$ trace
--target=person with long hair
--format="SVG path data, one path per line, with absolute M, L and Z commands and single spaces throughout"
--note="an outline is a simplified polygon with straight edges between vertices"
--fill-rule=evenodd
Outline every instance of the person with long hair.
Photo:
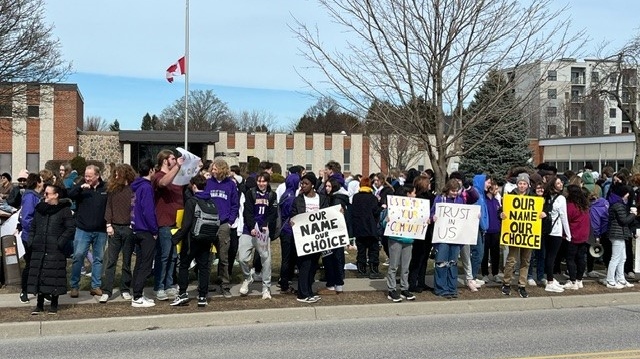
M 107 249 L 107 262 L 104 275 L 104 281 L 101 288 L 103 293 L 98 301 L 105 303 L 111 298 L 117 263 L 120 254 L 122 251 L 122 264 L 120 284 L 120 293 L 123 299 L 131 301 L 131 283 L 132 279 L 131 266 L 131 261 L 134 248 L 134 236 L 130 224 L 130 218 L 132 191 L 130 185 L 135 179 L 135 172 L 129 164 L 120 164 L 115 167 L 107 186 L 107 201 L 105 213 L 108 240 Z
M 571 235 L 567 248 L 566 261 L 569 274 L 569 280 L 564 284 L 564 289 L 578 290 L 577 289 L 583 288 L 582 278 L 586 268 L 586 258 L 589 246 L 588 242 L 591 230 L 589 207 L 589 202 L 584 192 L 580 186 L 576 185 L 569 185 L 567 188 L 567 213 Z
M 434 289 L 435 294 L 449 299 L 458 297 L 457 287 L 458 269 L 457 265 L 462 245 L 458 244 L 444 243 L 438 243 L 434 246 L 436 251 L 435 258 Z M 464 204 L 464 199 L 459 195 L 460 185 L 456 179 L 449 179 L 446 183 L 441 193 L 435 198 L 431 208 L 431 222 L 434 223 L 439 220 L 444 220 L 437 217 L 435 212 L 437 203 L 451 203 Z
M 550 216 L 552 226 L 550 234 L 543 234 L 542 239 L 545 243 L 545 271 L 547 282 L 545 287 L 545 291 L 550 292 L 563 292 L 564 289 L 554 277 L 554 264 L 563 240 L 563 231 L 565 240 L 570 242 L 572 237 L 567 216 L 567 205 L 565 197 L 563 195 L 564 183 L 559 177 L 552 177 L 545 188 L 545 201 L 552 201 L 552 211 L 546 215 Z
M 22 196 L 21 203 L 21 208 L 18 225 L 21 229 L 21 238 L 25 251 L 23 258 L 25 265 L 22 272 L 22 278 L 20 300 L 23 304 L 28 304 L 29 300 L 27 292 L 27 282 L 29 275 L 30 262 L 32 254 L 31 247 L 29 244 L 31 227 L 35 212 L 35 208 L 42 198 L 43 183 L 41 177 L 35 173 L 29 173 L 26 178 L 25 192 Z
M 27 284 L 27 292 L 37 295 L 37 304 L 31 314 L 36 315 L 43 312 L 45 296 L 50 296 L 51 303 L 49 314 L 57 314 L 59 296 L 67 293 L 67 265 L 66 257 L 62 250 L 66 246 L 66 242 L 72 241 L 74 237 L 75 223 L 70 207 L 72 202 L 65 198 L 60 198 L 62 187 L 55 185 L 48 185 L 44 192 L 44 201 L 39 203 L 36 207 L 29 235 L 29 244 L 32 254 L 29 264 L 29 272 Z
M 427 265 L 432 248 L 433 224 L 429 223 L 424 240 L 413 241 L 408 277 L 409 291 L 419 293 L 427 290 L 429 291 L 433 289 L 425 282 Z M 413 185 L 416 198 L 427 199 L 433 204 L 435 197 L 431 188 L 430 178 L 426 176 L 419 176 L 414 178 Z

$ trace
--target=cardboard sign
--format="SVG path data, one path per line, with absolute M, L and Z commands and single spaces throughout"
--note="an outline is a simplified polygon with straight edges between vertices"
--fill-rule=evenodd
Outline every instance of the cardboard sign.
M 506 194 L 503 200 L 503 210 L 505 217 L 502 222 L 500 241 L 501 245 L 533 249 L 540 249 L 541 243 L 541 220 L 539 215 L 542 211 L 545 198 L 537 196 L 527 196 Z
M 290 220 L 294 223 L 292 227 L 297 252 L 298 256 L 302 256 L 334 249 L 349 245 L 349 238 L 346 223 L 344 219 L 344 215 L 340 212 L 340 204 L 317 211 L 303 213 L 297 215 Z
M 436 203 L 435 220 L 433 239 L 433 243 L 442 243 L 468 245 L 476 245 L 479 227 L 480 205 L 469 205 L 449 203 Z
M 188 151 L 179 147 L 175 149 L 182 154 L 180 155 L 185 159 L 174 179 L 172 183 L 176 185 L 181 186 L 189 184 L 191 178 L 198 174 L 199 170 L 198 166 L 200 161 L 200 157 L 196 156 Z
M 430 201 L 426 199 L 397 196 L 387 196 L 388 220 L 384 233 L 385 236 L 409 238 L 420 240 L 424 240 L 426 234 L 430 212 Z

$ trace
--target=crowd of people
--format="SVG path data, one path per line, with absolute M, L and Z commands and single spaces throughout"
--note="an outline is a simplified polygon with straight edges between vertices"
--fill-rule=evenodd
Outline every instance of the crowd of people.
M 201 162 L 199 171 L 185 187 L 173 183 L 184 161 L 170 150 L 159 151 L 155 163 L 148 159 L 141 162 L 136 170 L 128 164 L 113 165 L 107 182 L 102 178 L 100 168 L 89 164 L 81 177 L 69 164 L 62 164 L 57 175 L 46 169 L 38 173 L 20 172 L 17 185 L 11 184 L 11 176 L 5 172 L 0 183 L 1 210 L 9 215 L 20 209 L 18 229 L 25 249 L 20 301 L 30 303 L 29 293 L 37 297 L 33 314 L 43 313 L 45 303 L 50 303 L 49 314 L 57 313 L 59 295 L 79 296 L 80 280 L 87 258 L 91 264 L 90 294 L 104 304 L 112 299 L 116 283 L 121 296 L 137 308 L 152 307 L 159 301 L 169 301 L 172 306 L 186 305 L 191 299 L 188 294 L 189 272 L 194 266 L 198 280 L 197 305 L 206 307 L 211 284 L 212 246 L 217 254 L 216 282 L 223 297 L 229 298 L 233 265 L 237 259 L 242 271 L 241 295 L 248 295 L 253 281 L 262 281 L 262 299 L 271 300 L 272 261 L 271 242 L 279 237 L 281 260 L 277 285 L 281 294 L 294 296 L 301 303 L 315 303 L 325 296 L 344 292 L 345 250 L 339 249 L 298 256 L 296 250 L 292 217 L 339 204 L 357 251 L 356 270 L 359 278 L 386 279 L 389 301 L 415 300 L 415 293 L 428 291 L 445 298 L 458 297 L 458 266 L 461 262 L 465 288 L 476 293 L 487 281 L 501 282 L 500 293 L 510 296 L 513 276 L 518 266 L 517 294 L 528 298 L 527 286 L 543 285 L 548 293 L 582 289 L 584 275 L 593 276 L 595 259 L 587 253 L 590 245 L 596 243 L 603 245 L 607 288 L 621 289 L 633 286 L 632 252 L 640 197 L 640 174 L 631 175 L 624 168 L 614 174 L 612 167 L 605 167 L 600 176 L 588 162 L 578 174 L 568 171 L 559 175 L 555 168 L 543 164 L 536 169 L 515 166 L 503 179 L 482 173 L 469 178 L 459 171 L 449 174 L 443 189 L 436 189 L 434 172 L 413 170 L 344 177 L 339 162 L 329 161 L 317 175 L 301 166 L 290 166 L 283 183 L 271 190 L 272 163 L 262 161 L 257 172 L 244 177 L 238 166 L 230 166 L 223 158 Z M 543 196 L 541 248 L 535 249 L 500 245 L 503 195 Z M 474 245 L 432 243 L 434 226 L 439 219 L 435 211 L 437 202 L 480 206 L 478 235 Z M 383 236 L 388 217 L 389 195 L 428 199 L 432 206 L 424 239 Z M 324 267 L 326 285 L 314 293 L 313 284 L 320 264 Z M 431 288 L 425 281 L 430 257 L 434 259 L 434 284 Z M 152 277 L 154 298 L 145 297 L 143 291 L 147 278 Z M 569 280 L 562 284 L 555 279 L 562 270 L 561 263 L 565 261 Z M 115 282 L 116 267 L 122 254 L 120 284 Z M 67 258 L 72 258 L 70 279 L 67 283 Z M 388 259 L 381 264 L 381 249 Z M 388 266 L 385 277 L 380 266 Z M 292 286 L 297 272 L 297 287 Z

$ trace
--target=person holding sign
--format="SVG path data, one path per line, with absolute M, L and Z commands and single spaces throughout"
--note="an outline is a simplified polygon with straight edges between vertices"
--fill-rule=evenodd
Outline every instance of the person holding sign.
M 436 251 L 435 258 L 434 289 L 435 294 L 449 299 L 458 297 L 457 288 L 458 269 L 457 264 L 462 244 L 444 243 L 435 243 L 434 246 Z M 464 204 L 464 199 L 459 195 L 460 185 L 456 179 L 449 179 L 446 183 L 441 193 L 435 199 L 431 209 L 431 221 L 435 223 L 438 219 L 435 213 L 437 203 L 451 203 Z
M 319 290 L 317 294 L 324 295 L 329 295 L 342 293 L 344 284 L 344 272 L 345 258 L 344 251 L 341 247 L 340 249 L 331 251 L 331 253 L 322 257 L 322 262 L 325 269 L 326 277 L 326 288 Z M 329 178 L 325 183 L 325 192 L 329 198 L 330 206 L 336 205 L 340 205 L 341 213 L 344 215 L 347 211 L 350 204 L 347 192 L 336 178 Z
M 536 238 L 529 229 L 530 223 L 524 223 L 512 222 L 515 224 L 508 227 L 510 231 L 503 230 L 501 240 L 502 244 L 508 245 L 509 250 L 506 263 L 504 270 L 504 278 L 501 290 L 503 295 L 510 295 L 511 289 L 511 283 L 518 256 L 520 263 L 518 283 L 518 294 L 523 298 L 527 298 L 528 294 L 525 287 L 527 283 L 527 279 L 532 249 L 514 244 L 510 245 L 503 242 L 505 237 L 508 241 L 511 238 Z M 517 178 L 516 183 L 517 187 L 510 193 L 517 197 L 530 196 L 530 181 L 528 173 L 520 173 Z M 533 200 L 524 202 L 520 197 L 513 200 L 519 204 L 512 207 L 520 207 L 533 208 L 534 204 Z M 538 217 L 542 218 L 546 217 L 545 212 L 528 214 L 532 211 L 525 212 L 532 217 Z M 502 213 L 502 219 L 512 218 L 513 216 L 510 210 Z M 515 227 L 519 229 L 516 231 L 511 229 Z M 505 209 L 506 207 L 507 198 L 505 198 Z
M 321 209 L 329 207 L 329 198 L 324 195 L 315 192 L 315 188 L 317 184 L 317 179 L 314 173 L 307 173 L 302 178 L 300 184 L 300 194 L 295 198 L 291 212 L 291 218 L 301 213 L 315 212 Z M 306 255 L 302 253 L 298 253 L 298 262 L 299 274 L 297 300 L 303 303 L 315 303 L 322 298 L 313 295 L 312 286 L 314 282 L 318 263 L 321 253 L 318 252 Z M 291 227 L 296 225 L 291 221 Z
M 563 238 L 563 230 L 566 240 L 570 242 L 572 237 L 567 216 L 567 204 L 566 199 L 562 194 L 564 187 L 562 180 L 557 177 L 553 177 L 548 183 L 545 192 L 545 200 L 552 202 L 552 210 L 548 214 L 552 223 L 550 233 L 543 233 L 542 239 L 545 243 L 545 271 L 547 279 L 547 284 L 544 291 L 560 293 L 565 290 L 553 276 L 556 257 L 560 249 Z

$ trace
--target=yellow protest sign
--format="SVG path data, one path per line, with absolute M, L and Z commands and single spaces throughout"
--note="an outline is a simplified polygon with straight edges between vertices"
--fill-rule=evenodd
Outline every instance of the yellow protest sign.
M 508 194 L 503 197 L 503 210 L 505 217 L 502 222 L 500 244 L 510 246 L 533 249 L 540 249 L 541 243 L 541 220 L 539 216 L 542 211 L 544 201 L 543 197 L 533 196 L 512 195 Z

